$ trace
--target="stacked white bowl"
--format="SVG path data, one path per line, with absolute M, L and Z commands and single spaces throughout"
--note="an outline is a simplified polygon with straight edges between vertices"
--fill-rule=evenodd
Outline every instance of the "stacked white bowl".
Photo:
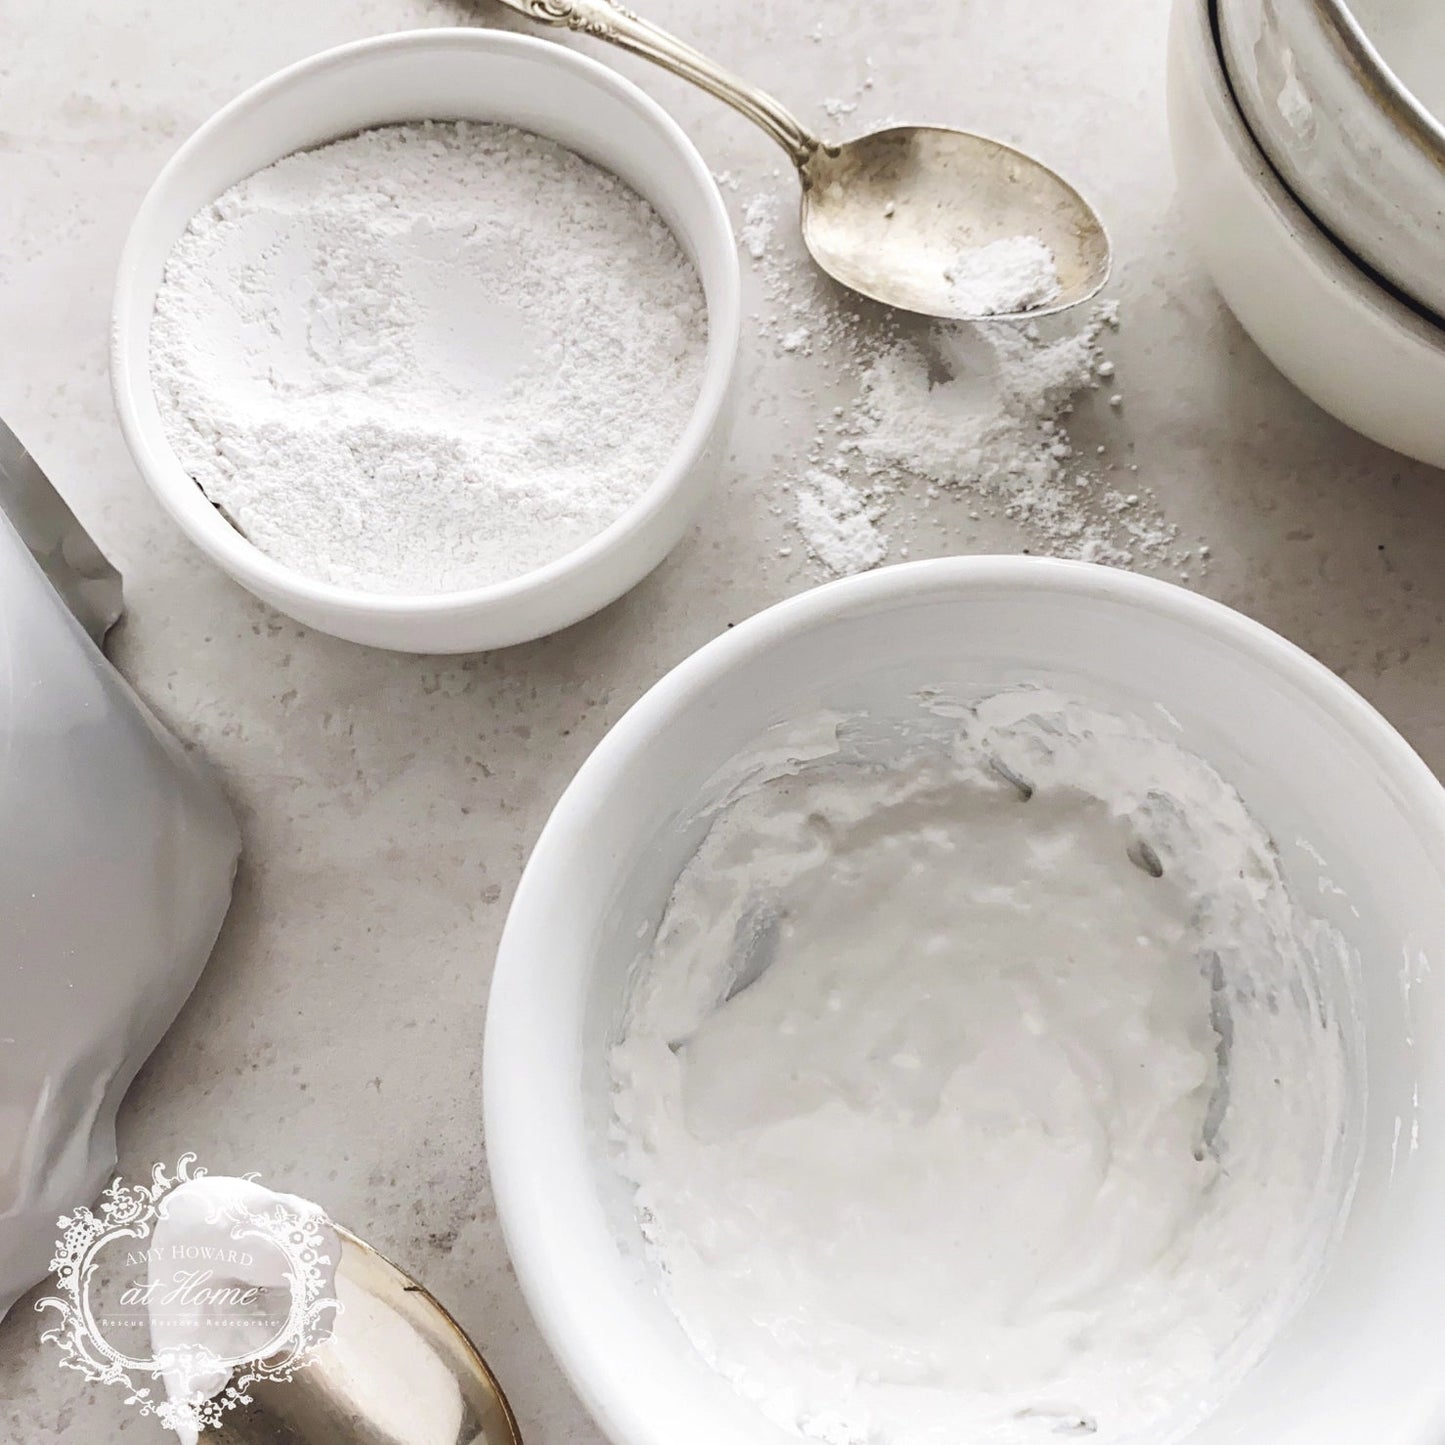
M 1219 36 L 1226 70 L 1241 109 L 1255 137 L 1288 186 L 1323 227 L 1410 300 L 1445 318 L 1445 127 L 1438 115 L 1445 112 L 1445 7 L 1432 0 L 1250 0 L 1217 0 Z
M 1441 467 L 1445 464 L 1445 133 L 1426 101 L 1445 107 L 1445 8 L 1431 0 L 1356 0 L 1353 15 L 1335 0 L 1175 0 L 1169 71 L 1170 128 L 1182 207 L 1207 268 L 1239 321 L 1278 368 L 1325 410 L 1386 446 Z M 1419 31 L 1438 31 L 1431 46 Z

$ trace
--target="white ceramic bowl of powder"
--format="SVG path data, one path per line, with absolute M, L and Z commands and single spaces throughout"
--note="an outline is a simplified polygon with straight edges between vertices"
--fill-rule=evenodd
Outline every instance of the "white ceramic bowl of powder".
M 638 88 L 600 64 L 547 41 L 476 29 L 440 29 L 385 36 L 317 55 L 271 77 L 223 108 L 193 135 L 163 170 L 139 210 L 121 260 L 114 311 L 111 372 L 121 426 L 139 470 L 172 518 L 208 556 L 251 592 L 297 619 L 348 640 L 410 652 L 464 652 L 510 645 L 566 627 L 613 601 L 654 568 L 682 536 L 706 497 L 725 451 L 739 324 L 739 275 L 731 224 L 707 166 L 673 120 Z M 382 127 L 408 126 L 410 156 L 440 140 L 459 150 L 455 122 L 503 125 L 540 136 L 581 158 L 529 156 L 522 180 L 598 167 L 652 205 L 700 281 L 706 332 L 684 397 L 667 397 L 676 435 L 656 431 L 657 472 L 643 471 L 607 513 L 592 531 L 572 518 L 562 543 L 548 548 L 546 511 L 538 512 L 534 537 L 499 529 L 491 551 L 505 563 L 509 549 L 527 556 L 534 541 L 540 566 L 473 586 L 455 569 L 463 584 L 409 586 L 405 578 L 430 574 L 412 538 L 397 554 L 398 573 L 375 584 L 345 554 L 346 526 L 333 526 L 311 560 L 303 527 L 277 542 L 263 534 L 266 523 L 285 518 L 285 469 L 271 468 L 269 517 L 252 509 L 254 541 L 198 485 L 198 468 L 178 458 L 175 406 L 164 416 L 153 371 L 153 315 L 176 344 L 176 318 L 157 305 L 178 240 L 224 193 L 286 157 L 309 165 L 302 152 Z M 438 291 L 425 324 L 446 329 L 439 350 L 460 347 L 452 396 L 465 423 L 473 336 L 486 333 L 483 344 L 505 349 L 506 314 L 495 327 L 457 326 L 451 297 Z M 522 404 L 553 433 L 537 445 L 573 443 L 569 465 L 579 466 L 575 437 L 587 420 L 538 403 L 546 374 L 536 367 Z M 307 295 L 314 281 L 286 276 L 286 259 L 267 254 L 255 271 L 274 318 L 287 325 L 286 287 Z M 304 504 L 330 524 L 332 515 L 314 473 L 329 462 L 320 446 Z M 366 496 L 338 491 L 336 509 L 352 508 L 355 525 L 375 527 Z M 238 441 L 204 415 L 186 425 L 193 440 L 212 427 L 221 457 Z M 402 427 L 411 414 L 408 388 L 380 373 Z M 197 356 L 220 345 L 201 308 L 192 342 Z M 344 274 L 337 289 L 342 344 L 355 280 Z M 522 427 L 501 439 L 528 466 L 533 450 Z M 284 386 L 265 398 L 283 424 L 287 415 Z M 246 449 L 269 444 L 265 429 L 238 438 Z M 385 315 L 362 306 L 363 327 L 385 326 Z M 453 527 L 448 546 L 464 549 L 469 532 Z M 328 220 L 345 246 L 345 210 Z M 592 340 L 585 313 L 576 319 L 581 346 Z M 466 196 L 465 173 L 450 179 L 452 197 Z M 325 396 L 312 386 L 312 414 L 324 415 Z M 434 365 L 423 383 L 446 382 L 445 365 Z M 418 390 L 415 413 L 441 410 Z M 436 139 L 416 135 L 423 121 L 440 123 Z M 436 456 L 445 468 L 449 443 L 444 430 Z M 657 302 L 664 309 L 678 292 L 674 281 Z M 444 529 L 448 510 L 434 501 L 434 519 Z M 512 481 L 503 467 L 497 476 L 502 497 Z M 486 526 L 490 509 L 477 507 L 478 525 Z M 597 485 L 612 481 L 600 462 Z M 366 376 L 352 393 L 366 397 Z
M 786 601 L 721 636 L 665 677 L 617 724 L 572 781 L 533 851 L 506 924 L 489 1003 L 484 1068 L 486 1142 L 498 1211 L 524 1293 L 562 1366 L 607 1435 L 619 1445 L 781 1445 L 795 1439 L 707 1365 L 675 1319 L 617 1160 L 616 1046 L 670 897 L 716 818 L 719 798 L 744 796 L 739 758 L 816 759 L 835 745 L 819 732 L 811 745 L 789 729 L 825 713 L 889 733 L 913 725 L 920 692 L 973 712 L 982 700 L 1025 688 L 1051 689 L 1114 718 L 1132 718 L 1206 767 L 1272 842 L 1261 866 L 1280 877 L 1309 924 L 1319 960 L 1342 941 L 1340 975 L 1320 974 L 1351 1057 L 1337 1133 L 1344 1171 L 1327 1188 L 1312 1260 L 1270 1254 L 1269 1231 L 1243 1236 L 1220 1262 L 1220 1292 L 1269 1279 L 1298 1291 L 1270 1326 L 1271 1344 L 1246 1374 L 1190 1384 L 1143 1439 L 1213 1445 L 1249 1440 L 1281 1445 L 1435 1445 L 1444 1432 L 1445 1258 L 1437 1245 L 1445 1195 L 1445 791 L 1400 736 L 1349 687 L 1292 644 L 1228 608 L 1160 581 L 1085 564 L 998 557 L 916 562 L 845 580 Z M 1262 1191 L 1292 1178 L 1290 1124 L 1314 1110 L 1312 1081 L 1281 1066 L 1282 1145 L 1262 1155 Z M 1080 1416 L 1029 1412 L 1028 1432 L 980 1439 L 1120 1438 L 1104 1408 L 1093 1436 Z M 733 1186 L 703 1150 L 694 1181 L 729 1220 Z M 778 1063 L 775 1049 L 732 1049 L 739 1089 Z M 1150 788 L 1148 753 L 1115 755 L 1129 787 Z M 795 1260 L 756 1276 L 758 1309 L 766 1311 Z M 923 1238 L 879 1238 L 916 1277 Z M 1213 804 L 1190 803 L 1171 816 L 1210 834 Z M 1252 998 L 1286 1014 L 1299 1003 L 1286 991 Z M 799 1346 L 786 1327 L 773 1339 L 779 1359 Z M 1005 1243 L 1012 1212 L 986 1221 Z M 819 1208 L 818 1231 L 826 1236 L 837 1211 Z M 704 1245 L 731 1260 L 727 1235 Z M 1114 1194 L 1111 1208 L 1128 1211 L 1139 1201 Z M 1199 1294 L 1201 1332 L 1214 1292 Z M 845 1156 L 823 1168 L 849 1178 Z M 1149 1334 L 1126 1306 L 1121 1323 Z M 1080 1335 L 1099 1334 L 1081 1309 Z M 852 1387 L 838 1349 L 839 1386 Z M 887 1421 L 867 1437 L 886 1445 Z M 1023 1216 L 1051 1202 L 1024 1200 Z

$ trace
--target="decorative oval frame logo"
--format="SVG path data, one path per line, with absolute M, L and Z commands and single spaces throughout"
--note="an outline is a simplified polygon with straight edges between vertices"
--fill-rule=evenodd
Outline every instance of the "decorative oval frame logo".
M 173 1176 L 158 1163 L 148 1184 L 127 1185 L 117 1176 L 102 1195 L 98 1214 L 84 1206 L 57 1220 L 62 1232 L 51 1267 L 60 1293 L 37 1300 L 36 1311 L 57 1311 L 61 1318 L 40 1336 L 60 1349 L 62 1367 L 76 1370 L 93 1382 L 124 1386 L 129 1402 L 171 1429 L 198 1430 L 221 1424 L 225 1412 L 250 1402 L 249 1387 L 260 1381 L 288 1381 L 329 1337 L 338 1305 L 333 1284 L 336 1238 L 321 1211 L 302 1212 L 273 1194 L 270 1207 L 255 1211 L 233 1196 L 211 1203 L 204 1218 L 209 1231 L 219 1231 L 232 1247 L 173 1243 L 168 1262 L 200 1267 L 174 1270 L 169 1282 L 155 1277 L 162 1250 L 151 1243 L 166 1200 L 179 1187 L 207 1177 L 190 1153 L 180 1156 Z M 238 1282 L 210 1284 L 215 1264 L 253 1268 L 262 1252 L 270 1257 L 270 1274 L 284 1285 L 286 1308 L 269 1319 L 255 1309 L 264 1289 Z M 201 1329 L 156 1351 L 150 1324 L 168 1304 L 182 1311 L 210 1310 Z M 147 1267 L 147 1278 L 126 1283 L 108 1303 L 101 1297 L 107 1252 L 123 1247 L 126 1268 Z M 215 1391 L 192 1391 L 187 1398 L 175 1398 L 165 1384 L 167 1375 L 215 1381 Z M 145 1329 L 146 1352 L 114 1343 L 120 1331 Z M 226 1331 L 242 1324 L 252 1329 L 240 1350 Z M 275 1327 L 258 1344 L 255 1326 Z M 179 1314 L 181 1323 L 195 1322 L 196 1314 Z

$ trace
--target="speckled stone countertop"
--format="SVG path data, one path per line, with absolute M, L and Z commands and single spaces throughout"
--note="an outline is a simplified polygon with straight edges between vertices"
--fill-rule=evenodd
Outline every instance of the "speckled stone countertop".
M 164 721 L 215 765 L 242 818 L 247 852 L 233 910 L 202 983 L 136 1085 L 121 1118 L 121 1170 L 130 1174 L 193 1149 L 213 1172 L 259 1171 L 272 1186 L 312 1197 L 418 1274 L 475 1335 L 509 1390 L 529 1445 L 597 1440 L 527 1317 L 505 1256 L 489 1195 L 480 1125 L 480 1049 L 488 975 L 506 907 L 529 846 L 574 769 L 619 714 L 666 669 L 731 623 L 820 579 L 778 503 L 831 396 L 810 362 L 744 326 L 744 416 L 726 478 L 699 524 L 663 567 L 620 603 L 558 637 L 492 655 L 444 661 L 371 652 L 309 632 L 254 600 L 204 561 L 161 514 L 129 463 L 109 401 L 106 355 L 109 290 L 125 230 L 147 184 L 185 135 L 225 99 L 277 67 L 336 42 L 411 25 L 499 22 L 492 5 L 450 0 L 255 0 L 244 8 L 153 0 L 0 1 L 0 408 L 125 572 L 129 610 L 110 651 Z M 1437 769 L 1445 762 L 1445 477 L 1380 450 L 1326 418 L 1278 377 L 1225 311 L 1194 258 L 1173 198 L 1162 101 L 1165 12 L 1163 1 L 922 0 L 906 6 L 766 0 L 745 6 L 647 0 L 649 13 L 824 123 L 826 98 L 858 102 L 841 127 L 900 116 L 958 122 L 1024 145 L 1074 177 L 1111 223 L 1123 328 L 1107 342 L 1123 407 L 1091 394 L 1072 421 L 1077 442 L 1100 445 L 1212 561 L 1187 581 L 1298 641 L 1366 694 Z M 0 1329 L 0 1438 L 15 1445 L 161 1440 L 158 1425 L 67 1371 L 37 1341 L 39 1319 L 23 1300 Z M 787 193 L 771 144 L 737 115 L 626 58 L 619 63 L 676 113 L 718 173 L 736 220 L 752 195 Z M 957 509 L 912 539 L 911 554 L 1015 550 L 1025 543 L 1006 521 Z M 744 261 L 750 308 L 764 306 L 758 269 Z

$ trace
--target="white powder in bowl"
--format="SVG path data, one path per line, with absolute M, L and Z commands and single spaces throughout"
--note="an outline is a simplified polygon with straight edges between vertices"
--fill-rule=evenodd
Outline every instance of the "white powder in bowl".
M 650 205 L 619 180 L 552 142 L 504 125 L 415 123 L 385 127 L 287 157 L 233 187 L 193 220 L 169 257 L 151 328 L 150 373 L 166 434 L 182 465 L 237 528 L 268 555 L 318 579 L 379 593 L 445 593 L 512 579 L 557 559 L 608 528 L 650 486 L 681 437 L 699 392 L 706 345 L 706 311 L 698 277 L 674 236 Z

